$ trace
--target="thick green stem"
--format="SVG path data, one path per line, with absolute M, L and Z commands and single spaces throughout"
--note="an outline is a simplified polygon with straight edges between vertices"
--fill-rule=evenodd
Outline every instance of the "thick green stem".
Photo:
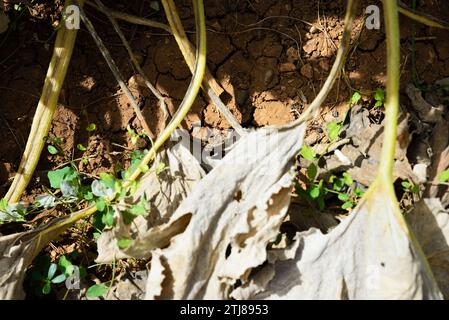
M 393 168 L 396 142 L 397 132 L 397 121 L 399 109 L 399 90 L 400 68 L 400 40 L 399 33 L 398 10 L 396 1 L 387 0 L 383 0 L 386 30 L 387 52 L 387 75 L 386 100 L 385 104 L 386 114 L 384 132 L 384 138 L 378 176 L 379 181 L 387 185 L 392 185 L 393 181 Z

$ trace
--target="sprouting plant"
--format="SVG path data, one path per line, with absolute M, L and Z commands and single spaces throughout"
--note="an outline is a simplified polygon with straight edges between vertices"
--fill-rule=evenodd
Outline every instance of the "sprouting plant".
M 39 295 L 41 294 L 48 295 L 51 291 L 53 286 L 57 285 L 62 283 L 74 275 L 75 269 L 79 271 L 78 275 L 80 278 L 84 276 L 85 272 L 84 268 L 73 265 L 71 261 L 65 256 L 61 256 L 58 261 L 58 263 L 52 263 L 49 257 L 45 255 L 41 255 L 36 258 L 33 266 L 28 272 L 28 280 L 31 286 L 36 289 L 35 293 Z
M 361 94 L 357 91 L 355 91 L 351 97 L 351 98 L 349 102 L 349 107 L 346 111 L 342 121 L 332 121 L 326 124 L 327 134 L 328 132 L 328 137 L 330 142 L 333 142 L 337 140 L 340 134 L 342 128 L 347 118 L 351 106 L 356 104 L 360 101 L 361 97 Z
M 319 209 L 322 210 L 326 208 L 326 201 L 325 201 L 329 194 L 334 194 L 342 203 L 341 208 L 346 210 L 350 209 L 356 205 L 358 199 L 363 196 L 364 191 L 357 187 L 353 189 L 354 182 L 351 176 L 345 171 L 340 178 L 332 174 L 327 181 L 321 178 L 318 182 L 316 179 L 318 172 L 318 163 L 319 159 L 314 151 L 311 147 L 304 145 L 301 151 L 301 156 L 311 162 L 307 168 L 307 180 L 305 188 L 297 185 L 296 190 L 297 194 L 317 203 Z
M 134 145 L 136 145 L 139 139 L 139 138 L 143 138 L 147 137 L 147 136 L 144 131 L 141 131 L 141 133 L 135 133 L 137 132 L 128 125 L 127 128 L 127 132 L 129 136 L 130 134 L 131 143 Z
M 402 183 L 401 184 L 404 190 L 410 192 L 414 194 L 419 194 L 420 189 L 418 185 L 414 185 L 414 184 L 408 181 L 402 181 Z
M 89 123 L 86 128 L 86 131 L 91 132 L 96 131 L 97 129 L 97 127 L 95 123 Z
M 341 208 L 347 210 L 353 208 L 357 203 L 359 198 L 363 197 L 364 191 L 358 187 L 353 188 L 354 182 L 352 178 L 349 173 L 343 172 L 341 177 L 336 177 L 338 176 L 333 175 L 328 179 L 332 189 L 328 189 L 328 191 L 336 194 L 338 199 L 342 202 Z
M 47 145 L 47 150 L 50 154 L 54 155 L 63 153 L 63 151 L 61 147 L 62 141 L 62 139 L 58 137 L 50 137 L 47 139 L 48 147 Z
M 83 152 L 87 150 L 87 148 L 82 144 L 77 144 L 77 148 L 78 150 Z
M 385 91 L 381 88 L 377 88 L 375 92 L 374 93 L 374 98 L 376 102 L 374 106 L 375 107 L 381 107 L 384 105 L 385 99 Z

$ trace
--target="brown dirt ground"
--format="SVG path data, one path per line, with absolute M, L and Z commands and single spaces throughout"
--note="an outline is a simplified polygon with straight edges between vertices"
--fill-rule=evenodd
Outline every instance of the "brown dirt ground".
M 228 107 L 244 127 L 254 127 L 286 123 L 298 116 L 306 105 L 311 102 L 324 82 L 332 64 L 342 33 L 344 10 L 344 1 L 253 0 L 249 1 L 206 0 L 208 50 L 208 67 L 229 95 Z M 38 193 L 46 171 L 70 160 L 82 157 L 76 147 L 79 142 L 87 147 L 88 164 L 79 163 L 80 170 L 94 174 L 100 171 L 111 171 L 116 163 L 127 159 L 130 149 L 134 148 L 126 131 L 127 125 L 139 129 L 140 125 L 127 99 L 122 93 L 87 31 L 83 28 L 79 33 L 76 46 L 50 134 L 62 138 L 63 156 L 53 156 L 44 151 L 34 180 L 27 194 Z M 0 190 L 0 197 L 4 194 L 20 160 L 51 56 L 54 33 L 53 27 L 61 7 L 61 1 L 50 2 L 38 1 L 29 8 L 31 15 L 17 19 L 11 31 L 0 36 L 0 92 L 2 99 L 0 106 Z M 190 80 L 190 73 L 173 38 L 162 31 L 120 23 L 147 75 L 165 97 L 171 111 L 175 110 L 181 101 Z M 358 18 L 352 34 L 354 47 L 346 65 L 346 74 L 353 88 L 363 91 L 365 102 L 371 103 L 372 91 L 385 85 L 385 30 L 368 30 L 362 26 L 364 7 L 380 1 L 361 1 Z M 139 101 L 143 102 L 143 112 L 154 131 L 159 133 L 163 125 L 162 112 L 148 89 L 137 86 L 134 71 L 125 50 L 105 17 L 88 6 L 87 11 Z M 417 25 L 417 71 L 421 80 L 428 84 L 449 75 L 449 39 L 443 31 Z M 318 119 L 308 134 L 317 138 L 323 134 L 321 123 L 342 117 L 352 90 L 342 78 L 331 93 Z M 188 129 L 197 124 L 218 129 L 230 128 L 228 124 L 201 93 L 183 124 Z M 164 22 L 163 10 L 155 11 L 142 1 L 105 1 L 106 5 L 122 11 Z M 409 83 L 412 78 L 410 39 L 411 21 L 401 15 L 402 73 L 402 85 Z M 424 0 L 420 2 L 419 10 L 448 21 L 449 1 Z M 193 40 L 194 23 L 190 1 L 180 0 L 176 3 L 186 29 Z M 98 130 L 89 136 L 85 129 L 88 123 L 96 123 Z

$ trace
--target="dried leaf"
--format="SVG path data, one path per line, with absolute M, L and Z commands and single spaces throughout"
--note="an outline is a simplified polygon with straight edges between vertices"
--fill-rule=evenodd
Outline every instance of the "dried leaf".
M 380 157 L 383 140 L 383 125 L 379 124 L 371 123 L 368 110 L 364 109 L 360 106 L 355 106 L 351 111 L 351 122 L 346 132 L 346 137 L 352 139 L 352 144 L 346 144 L 338 151 L 326 161 L 326 167 L 319 171 L 322 173 L 333 171 L 346 171 L 358 182 L 368 186 L 375 180 Z M 393 171 L 394 179 L 398 178 L 418 182 L 409 163 L 407 157 L 407 149 L 410 142 L 408 124 L 409 114 L 402 111 L 398 120 L 398 127 L 397 142 L 395 150 L 395 161 Z
M 109 263 L 115 259 L 132 258 L 148 258 L 151 254 L 149 238 L 154 238 L 155 227 L 167 222 L 182 200 L 186 197 L 193 185 L 206 174 L 198 162 L 181 141 L 168 149 L 161 152 L 156 156 L 155 165 L 162 163 L 168 166 L 167 170 L 157 173 L 153 170 L 149 171 L 139 182 L 139 186 L 129 202 L 136 203 L 144 195 L 148 201 L 147 208 L 148 215 L 136 217 L 131 224 L 126 225 L 121 215 L 116 216 L 116 224 L 112 229 L 103 231 L 98 241 L 98 254 L 97 263 Z M 120 248 L 117 243 L 121 239 L 128 239 L 133 240 L 131 245 L 125 248 Z M 120 212 L 120 206 L 116 206 L 116 211 Z
M 277 262 L 274 264 L 276 274 L 264 293 L 259 294 L 255 298 L 272 299 L 441 299 L 441 295 L 426 261 L 421 253 L 400 212 L 395 201 L 379 187 L 372 189 L 370 195 L 365 197 L 351 214 L 329 233 L 324 236 L 318 229 L 311 229 L 300 234 L 298 248 L 295 259 Z
M 439 199 L 435 198 L 424 199 L 417 203 L 412 211 L 405 216 L 411 228 L 414 232 L 428 260 L 436 279 L 445 299 L 449 299 L 449 211 L 444 209 Z
M 168 226 L 185 217 L 191 220 L 182 233 L 171 239 L 170 246 L 155 253 L 147 284 L 146 299 L 164 298 L 175 299 L 226 299 L 237 280 L 245 282 L 252 268 L 261 265 L 267 258 L 266 247 L 268 243 L 276 238 L 280 225 L 284 219 L 289 205 L 292 180 L 292 160 L 300 151 L 304 134 L 305 125 L 297 127 L 263 128 L 249 134 L 240 140 L 229 154 L 205 177 L 198 183 L 176 211 L 168 224 Z
M 25 296 L 22 286 L 24 279 L 26 270 L 38 253 L 51 241 L 71 225 L 63 223 L 70 218 L 58 218 L 45 225 L 34 230 L 0 237 L 0 300 L 9 299 L 23 299 Z

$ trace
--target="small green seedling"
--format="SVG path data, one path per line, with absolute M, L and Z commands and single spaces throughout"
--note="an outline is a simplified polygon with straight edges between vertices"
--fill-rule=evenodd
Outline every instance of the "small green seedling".
M 342 121 L 338 122 L 339 121 L 330 121 L 332 122 L 326 124 L 326 127 L 328 135 L 329 141 L 332 142 L 336 141 L 339 137 L 341 130 L 343 127 L 343 125 L 347 118 L 351 106 L 356 104 L 360 101 L 361 97 L 361 95 L 359 92 L 355 91 L 351 97 L 350 101 L 349 102 L 349 107 L 346 112 L 344 116 Z
M 50 154 L 54 155 L 58 154 L 62 154 L 63 152 L 61 145 L 62 143 L 62 139 L 57 137 L 52 137 L 47 139 L 48 147 L 47 145 L 47 150 Z
M 385 93 L 383 89 L 379 88 L 377 88 L 374 94 L 374 98 L 376 102 L 374 106 L 375 107 L 381 107 L 384 105 L 385 99 Z
M 140 132 L 142 133 L 135 133 L 137 132 L 128 125 L 127 128 L 127 133 L 130 135 L 131 139 L 131 143 L 134 145 L 136 145 L 139 139 L 140 138 L 144 138 L 148 136 L 142 131 Z
M 408 191 L 414 194 L 419 194 L 420 189 L 418 185 L 415 185 L 408 181 L 403 181 L 401 184 L 404 189 L 404 191 Z
M 77 144 L 77 148 L 78 150 L 83 152 L 87 150 L 87 148 L 82 144 Z
M 350 101 L 351 105 L 357 104 L 360 100 L 362 98 L 361 94 L 357 91 L 355 91 L 351 97 Z
M 86 131 L 91 132 L 96 131 L 97 129 L 97 127 L 95 123 L 91 123 L 86 127 Z
M 39 288 L 40 292 L 36 292 L 42 294 L 47 295 L 51 292 L 52 286 L 60 284 L 65 281 L 74 274 L 76 266 L 72 264 L 72 263 L 67 257 L 63 256 L 60 257 L 58 263 L 51 263 L 50 259 L 46 256 L 38 256 L 34 262 L 34 266 L 30 270 L 30 280 L 33 286 Z

